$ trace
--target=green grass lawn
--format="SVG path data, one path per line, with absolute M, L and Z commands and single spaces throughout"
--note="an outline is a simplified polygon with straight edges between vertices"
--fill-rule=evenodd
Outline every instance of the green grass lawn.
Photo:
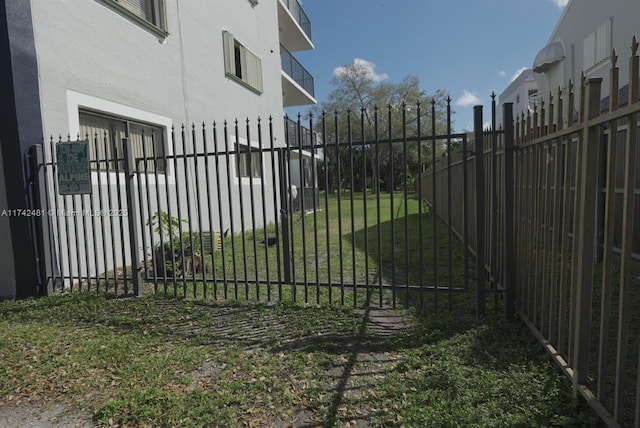
M 76 294 L 0 304 L 0 409 L 20 403 L 63 403 L 72 412 L 79 411 L 103 426 L 168 426 L 191 427 L 214 426 L 322 426 L 341 427 L 352 421 L 369 426 L 415 426 L 426 427 L 597 426 L 597 419 L 572 395 L 570 383 L 555 371 L 527 329 L 518 322 L 504 322 L 497 315 L 480 322 L 462 312 L 444 311 L 424 316 L 417 312 L 404 313 L 409 320 L 407 329 L 381 334 L 363 322 L 363 312 L 352 308 L 303 306 L 286 303 L 265 304 L 174 299 L 156 296 L 134 299 L 115 299 L 87 294 Z
M 353 209 L 346 195 L 330 195 L 328 211 L 320 197 L 322 210 L 305 216 L 298 214 L 292 223 L 296 285 L 277 283 L 278 249 L 257 243 L 253 230 L 225 239 L 225 259 L 218 252 L 210 271 L 227 271 L 228 281 L 205 282 L 197 277 L 167 287 L 167 292 L 136 299 L 113 298 L 87 293 L 74 293 L 0 304 L 0 412 L 19 403 L 60 403 L 103 426 L 222 427 L 318 426 L 341 427 L 353 422 L 358 426 L 389 427 L 428 427 L 597 426 L 598 420 L 573 393 L 569 382 L 557 373 L 528 329 L 518 321 L 504 322 L 498 310 L 480 322 L 476 318 L 474 287 L 467 292 L 408 290 L 405 285 L 431 284 L 436 274 L 442 286 L 464 286 L 463 251 L 459 242 L 452 242 L 453 270 L 449 270 L 446 228 L 437 222 L 437 258 L 433 252 L 433 217 L 419 208 L 417 199 L 363 194 L 355 194 Z M 362 309 L 368 292 L 373 304 L 407 309 L 382 311 L 389 319 L 402 316 L 406 321 L 401 328 L 372 319 L 370 309 Z M 247 256 L 230 257 L 231 242 L 236 249 L 244 249 Z M 379 284 L 396 284 L 398 289 L 379 291 Z M 256 230 L 255 236 L 264 237 L 264 230 Z M 354 290 L 352 282 L 366 286 Z
M 451 296 L 449 289 L 466 288 L 463 245 L 455 238 L 449 246 L 447 227 L 410 193 L 406 199 L 401 191 L 393 195 L 343 191 L 326 196 L 321 192 L 317 211 L 304 213 L 297 212 L 291 219 L 290 235 L 291 251 L 291 268 L 290 283 L 284 285 L 278 278 L 285 278 L 282 225 L 269 224 L 266 229 L 246 227 L 245 232 L 230 236 L 222 241 L 222 250 L 206 256 L 207 274 L 200 273 L 176 282 L 159 280 L 157 289 L 161 292 L 182 296 L 261 301 L 290 301 L 319 304 L 361 305 L 367 300 L 379 304 L 388 301 L 392 304 L 403 305 L 415 300 L 423 307 L 426 303 L 436 308 L 438 299 L 430 289 L 437 288 L 439 295 Z M 273 237 L 279 235 L 278 245 L 268 246 L 262 242 L 267 237 Z M 409 293 L 410 288 L 419 289 L 414 293 Z M 449 248 L 452 257 L 449 265 Z

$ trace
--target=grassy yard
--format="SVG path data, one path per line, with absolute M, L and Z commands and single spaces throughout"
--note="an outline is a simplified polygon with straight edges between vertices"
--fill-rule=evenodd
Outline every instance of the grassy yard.
M 289 304 L 222 303 L 155 297 L 119 299 L 79 294 L 0 304 L 0 416 L 18 406 L 38 406 L 61 402 L 71 414 L 78 414 L 102 426 L 168 426 L 191 427 L 214 426 L 335 426 L 417 426 L 424 427 L 469 426 L 596 426 L 597 419 L 573 397 L 569 383 L 555 371 L 527 329 L 518 322 L 503 322 L 496 315 L 478 323 L 468 311 L 439 313 L 423 316 L 413 312 L 390 311 L 373 320 L 370 313 L 352 308 L 312 307 Z M 388 322 L 393 317 L 403 317 L 404 323 Z
M 291 284 L 282 285 L 278 279 L 284 278 L 283 233 L 281 224 L 270 224 L 264 229 L 245 225 L 244 232 L 222 239 L 221 249 L 206 257 L 206 276 L 201 272 L 175 283 L 158 280 L 158 291 L 181 296 L 260 301 L 291 301 L 318 304 L 334 303 L 351 306 L 362 304 L 367 295 L 379 303 L 386 298 L 399 305 L 404 305 L 409 299 L 418 299 L 422 305 L 428 300 L 435 308 L 433 293 L 424 290 L 437 284 L 442 300 L 447 299 L 447 287 L 462 288 L 466 285 L 464 271 L 464 252 L 461 243 L 454 238 L 449 247 L 447 227 L 423 207 L 413 193 L 405 198 L 401 191 L 393 195 L 342 192 L 328 195 L 327 199 L 321 194 L 317 211 L 305 213 L 295 213 L 291 219 L 290 237 L 291 255 Z M 278 245 L 264 245 L 263 240 L 278 235 Z M 409 287 L 422 287 L 423 293 L 408 293 Z M 453 269 L 449 269 L 449 248 Z
M 597 426 L 598 420 L 573 394 L 569 382 L 557 373 L 528 329 L 519 322 L 504 322 L 496 311 L 481 322 L 476 320 L 474 292 L 456 293 L 451 309 L 444 303 L 437 305 L 433 292 L 407 291 L 405 285 L 430 283 L 434 274 L 446 285 L 460 286 L 464 282 L 462 246 L 455 241 L 452 250 L 454 270 L 450 274 L 446 257 L 433 258 L 433 218 L 426 211 L 420 216 L 417 200 L 357 194 L 352 205 L 331 195 L 329 209 L 295 217 L 293 235 L 296 286 L 278 284 L 273 275 L 279 267 L 277 249 L 257 242 L 266 235 L 261 229 L 225 239 L 225 249 L 244 249 L 246 256 L 216 258 L 216 272 L 235 272 L 238 279 L 205 284 L 197 277 L 186 284 L 188 288 L 168 292 L 136 299 L 115 298 L 77 293 L 17 302 L 0 302 L 0 426 L 5 416 L 19 409 L 35 412 L 47 405 L 62 406 L 71 416 L 103 426 L 342 427 L 349 425 L 375 427 L 428 427 Z M 340 280 L 368 285 L 374 304 L 383 301 L 383 309 L 363 308 L 365 290 L 339 286 Z M 436 252 L 446 254 L 446 229 L 439 225 Z M 396 291 L 377 292 L 380 283 L 399 285 Z M 302 231 L 314 231 L 311 239 L 303 238 Z M 317 281 L 330 283 L 331 287 L 315 287 Z M 256 278 L 264 282 L 258 287 L 248 281 Z M 440 289 L 443 302 L 451 295 Z

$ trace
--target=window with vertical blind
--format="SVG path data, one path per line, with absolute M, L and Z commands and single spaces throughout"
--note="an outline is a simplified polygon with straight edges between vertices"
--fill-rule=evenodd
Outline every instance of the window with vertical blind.
M 263 86 L 261 60 L 238 41 L 234 37 L 231 33 L 223 30 L 223 46 L 225 71 L 226 75 L 242 83 L 259 94 L 263 93 Z
M 126 136 L 130 139 L 133 149 L 134 158 L 146 158 L 150 160 L 135 163 L 138 172 L 165 172 L 165 166 L 163 158 L 164 154 L 164 128 L 150 124 L 142 123 L 127 119 L 89 111 L 79 111 L 80 139 L 85 139 L 89 141 L 90 164 L 93 170 L 112 171 L 124 172 L 124 147 L 122 141 Z
M 262 159 L 261 152 L 253 150 L 248 146 L 240 144 L 236 144 L 236 149 L 237 153 L 236 158 L 236 174 L 238 178 L 248 177 L 257 178 L 262 177 Z
M 604 62 L 609 59 L 612 51 L 612 43 L 611 39 L 612 25 L 612 20 L 610 19 L 599 26 L 595 31 L 591 33 L 584 39 L 583 48 L 583 67 L 587 72 L 591 68 L 596 66 Z
M 117 10 L 137 22 L 152 30 L 156 31 L 163 35 L 167 34 L 168 28 L 167 24 L 165 0 L 99 0 Z

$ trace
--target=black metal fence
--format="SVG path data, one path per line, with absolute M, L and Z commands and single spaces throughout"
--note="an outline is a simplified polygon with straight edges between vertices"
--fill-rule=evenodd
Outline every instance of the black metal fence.
M 319 304 L 433 305 L 436 309 L 442 300 L 452 304 L 457 292 L 470 290 L 471 270 L 467 243 L 453 238 L 439 217 L 420 199 L 421 173 L 433 158 L 454 141 L 450 136 L 433 136 L 422 129 L 437 118 L 419 106 L 409 109 L 402 107 L 371 111 L 349 112 L 309 119 L 306 128 L 316 130 L 316 138 L 303 144 L 290 135 L 285 145 L 277 146 L 274 137 L 275 124 L 272 120 L 185 128 L 144 136 L 141 149 L 130 137 L 116 144 L 118 136 L 105 133 L 82 136 L 76 144 L 94 145 L 93 153 L 108 153 L 107 157 L 90 159 L 91 194 L 61 195 L 56 147 L 64 141 L 52 141 L 32 148 L 32 193 L 35 229 L 39 239 L 40 281 L 44 291 L 87 291 L 125 295 L 140 295 L 151 292 L 216 299 L 285 300 Z M 468 211 L 466 189 L 460 209 Z M 161 147 L 157 152 L 149 153 L 146 147 Z

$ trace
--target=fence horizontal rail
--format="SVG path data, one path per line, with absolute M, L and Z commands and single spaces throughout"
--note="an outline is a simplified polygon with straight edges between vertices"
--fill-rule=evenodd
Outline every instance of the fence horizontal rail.
M 640 107 L 638 42 L 634 37 L 629 73 L 628 104 L 621 106 L 618 101 L 619 83 L 614 51 L 609 83 L 608 108 L 602 98 L 601 80 L 582 77 L 578 90 L 580 98 L 575 98 L 572 81 L 565 92 L 561 89 L 540 97 L 538 105 L 515 118 L 506 114 L 504 134 L 495 130 L 495 98 L 492 104 L 492 128 L 486 131 L 477 123 L 474 141 L 453 162 L 450 157 L 443 159 L 423 176 L 424 196 L 459 236 L 463 222 L 468 221 L 470 250 L 486 259 L 482 283 L 487 282 L 489 291 L 504 291 L 493 295 L 505 299 L 504 306 L 508 308 L 510 294 L 514 297 L 515 310 L 588 402 L 609 426 L 640 425 L 640 398 L 636 393 L 640 385 L 640 332 L 635 321 L 635 308 L 640 307 L 640 233 L 637 222 L 640 205 L 640 152 L 637 148 Z M 483 203 L 476 218 L 468 218 L 447 204 L 444 195 L 462 186 L 467 186 L 471 203 Z M 474 182 L 462 168 L 471 162 L 482 171 Z M 515 287 L 513 295 L 508 292 L 509 287 Z M 502 107 L 510 112 L 511 104 Z
M 355 116 L 332 116 L 332 120 L 309 121 L 308 130 L 313 129 L 314 143 L 298 141 L 300 123 L 282 122 L 286 143 L 276 144 L 275 120 L 235 122 L 177 128 L 124 138 L 112 132 L 95 132 L 72 144 L 94 146 L 89 155 L 91 194 L 61 195 L 57 180 L 61 161 L 55 154 L 61 139 L 40 146 L 34 169 L 41 185 L 34 188 L 34 206 L 70 208 L 80 210 L 120 210 L 122 217 L 44 217 L 35 222 L 47 237 L 39 248 L 47 262 L 41 267 L 42 281 L 50 290 L 106 292 L 121 295 L 159 293 L 217 299 L 283 300 L 320 303 L 432 306 L 437 309 L 442 294 L 451 306 L 454 294 L 469 291 L 468 252 L 456 250 L 454 256 L 433 252 L 432 243 L 448 231 L 420 199 L 421 175 L 434 149 L 440 150 L 465 134 L 426 135 L 416 126 L 424 117 L 417 108 L 418 117 L 396 129 L 364 139 L 364 122 L 359 118 L 361 133 L 337 132 L 347 138 L 333 138 L 336 129 L 353 124 Z M 379 119 L 381 124 L 391 118 L 391 111 Z M 452 270 L 452 262 L 465 268 Z M 443 264 L 448 257 L 459 257 Z M 406 114 L 401 108 L 393 113 Z M 460 245 L 448 238 L 452 246 Z

